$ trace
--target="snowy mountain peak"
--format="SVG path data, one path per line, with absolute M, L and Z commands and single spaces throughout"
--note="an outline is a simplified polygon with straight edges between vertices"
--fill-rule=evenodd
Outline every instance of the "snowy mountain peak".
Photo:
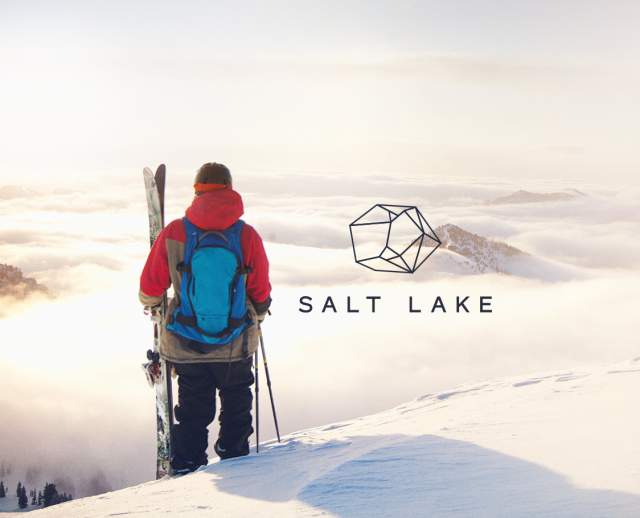
M 478 273 L 495 272 L 506 272 L 507 260 L 515 256 L 526 255 L 523 251 L 502 242 L 492 240 L 465 230 L 453 224 L 446 224 L 436 228 L 435 231 L 442 242 L 442 247 L 450 251 L 463 256 L 469 260 L 472 268 Z

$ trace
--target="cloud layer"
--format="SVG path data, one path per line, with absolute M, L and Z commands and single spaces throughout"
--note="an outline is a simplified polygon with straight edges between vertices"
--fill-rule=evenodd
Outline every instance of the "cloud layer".
M 462 181 L 374 176 L 347 180 L 334 174 L 292 175 L 237 173 L 237 187 L 245 195 L 246 219 L 262 233 L 271 263 L 274 302 L 272 315 L 265 324 L 265 337 L 283 430 L 287 431 L 380 410 L 421 394 L 475 379 L 574 366 L 583 363 L 613 361 L 637 356 L 633 329 L 640 249 L 636 243 L 640 225 L 638 191 L 573 184 L 588 195 L 576 200 L 539 204 L 488 206 L 486 201 L 522 188 L 540 192 L 564 188 L 565 184 Z M 24 468 L 40 465 L 43 477 L 63 476 L 52 467 L 72 462 L 76 494 L 134 483 L 153 477 L 153 392 L 147 388 L 139 366 L 150 343 L 150 326 L 137 303 L 137 278 L 148 250 L 147 221 L 141 185 L 137 178 L 111 187 L 79 186 L 72 192 L 7 197 L 0 202 L 0 256 L 56 291 L 57 298 L 3 304 L 3 317 L 0 321 L 0 368 L 4 371 L 1 410 L 11 424 L 0 429 L 0 444 L 12 445 L 0 457 Z M 347 225 L 370 206 L 380 202 L 418 205 L 433 227 L 450 222 L 475 233 L 506 242 L 529 253 L 513 275 L 472 275 L 457 255 L 441 249 L 414 275 L 377 274 L 354 264 Z M 168 218 L 180 217 L 191 196 L 189 175 L 178 176 L 183 185 L 169 190 Z M 469 314 L 455 314 L 455 296 L 470 296 L 474 310 Z M 494 313 L 482 314 L 476 310 L 479 296 L 492 295 Z M 312 296 L 315 311 L 301 314 L 299 298 Z M 437 295 L 447 303 L 448 313 L 428 311 Z M 375 314 L 368 311 L 370 295 L 382 296 Z M 319 310 L 330 295 L 338 312 Z M 263 438 L 273 433 L 269 420 L 262 416 Z M 408 296 L 424 311 L 408 313 Z M 75 479 L 96 480 L 85 488 Z M 347 313 L 347 296 L 350 304 L 360 313 Z M 39 440 L 46 428 L 48 441 Z

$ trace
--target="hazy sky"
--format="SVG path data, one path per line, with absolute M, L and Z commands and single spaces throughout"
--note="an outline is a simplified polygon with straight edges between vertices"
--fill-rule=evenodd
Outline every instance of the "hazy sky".
M 228 162 L 234 170 L 275 171 L 332 171 L 356 173 L 487 175 L 634 181 L 639 164 L 636 137 L 640 132 L 638 2 L 550 1 L 495 1 L 441 2 L 418 1 L 232 2 L 88 1 L 32 2 L 0 0 L 0 114 L 0 181 L 57 181 L 60 175 L 109 174 L 163 161 L 178 169 L 192 170 L 207 159 Z

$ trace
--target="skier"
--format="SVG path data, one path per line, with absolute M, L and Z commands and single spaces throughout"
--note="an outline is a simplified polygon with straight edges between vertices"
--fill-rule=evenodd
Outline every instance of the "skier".
M 174 220 L 164 228 L 152 247 L 141 276 L 139 299 L 151 311 L 160 304 L 167 289 L 173 284 L 174 294 L 168 305 L 159 350 L 162 357 L 174 367 L 178 377 L 178 404 L 175 408 L 176 423 L 172 430 L 172 468 L 174 473 L 187 473 L 207 464 L 208 428 L 215 416 L 215 393 L 218 389 L 221 405 L 219 417 L 220 429 L 214 450 L 222 460 L 249 454 L 248 439 L 253 432 L 251 411 L 253 398 L 251 388 L 253 383 L 252 356 L 259 344 L 259 325 L 264 320 L 271 301 L 268 262 L 261 238 L 255 229 L 239 219 L 243 212 L 242 197 L 233 189 L 230 169 L 219 163 L 205 163 L 197 172 L 194 184 L 195 196 L 183 219 Z M 228 257 L 238 257 L 242 261 L 229 281 L 221 280 L 229 269 L 224 261 Z M 217 239 L 220 244 L 201 248 L 197 257 L 194 251 L 207 239 Z M 242 305 L 242 318 L 232 318 L 238 304 Z M 226 255 L 220 249 L 234 246 L 238 249 Z M 218 300 L 208 301 L 211 293 L 218 293 Z M 211 307 L 217 307 L 218 315 L 211 316 Z M 190 264 L 185 264 L 185 253 L 191 257 Z M 216 285 L 225 285 L 224 290 L 215 290 Z M 208 289 L 195 293 L 202 285 Z M 227 304 L 223 312 L 219 304 Z M 235 291 L 242 292 L 239 299 Z

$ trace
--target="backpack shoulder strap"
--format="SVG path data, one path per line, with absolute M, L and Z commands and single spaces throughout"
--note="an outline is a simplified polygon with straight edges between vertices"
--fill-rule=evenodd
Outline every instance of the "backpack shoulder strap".
M 200 233 L 201 235 L 201 230 L 188 220 L 186 216 L 182 218 L 182 220 L 184 225 L 185 233 L 184 256 L 183 257 L 182 266 L 190 264 L 194 249 L 199 239 Z
M 239 219 L 233 224 L 224 231 L 227 235 L 227 233 L 236 237 L 239 239 L 243 228 L 245 224 L 244 220 Z
M 244 266 L 244 260 L 242 248 L 241 243 L 241 237 L 242 229 L 245 224 L 243 220 L 239 220 L 223 231 L 228 242 L 228 246 L 234 251 L 240 260 L 242 266 Z

